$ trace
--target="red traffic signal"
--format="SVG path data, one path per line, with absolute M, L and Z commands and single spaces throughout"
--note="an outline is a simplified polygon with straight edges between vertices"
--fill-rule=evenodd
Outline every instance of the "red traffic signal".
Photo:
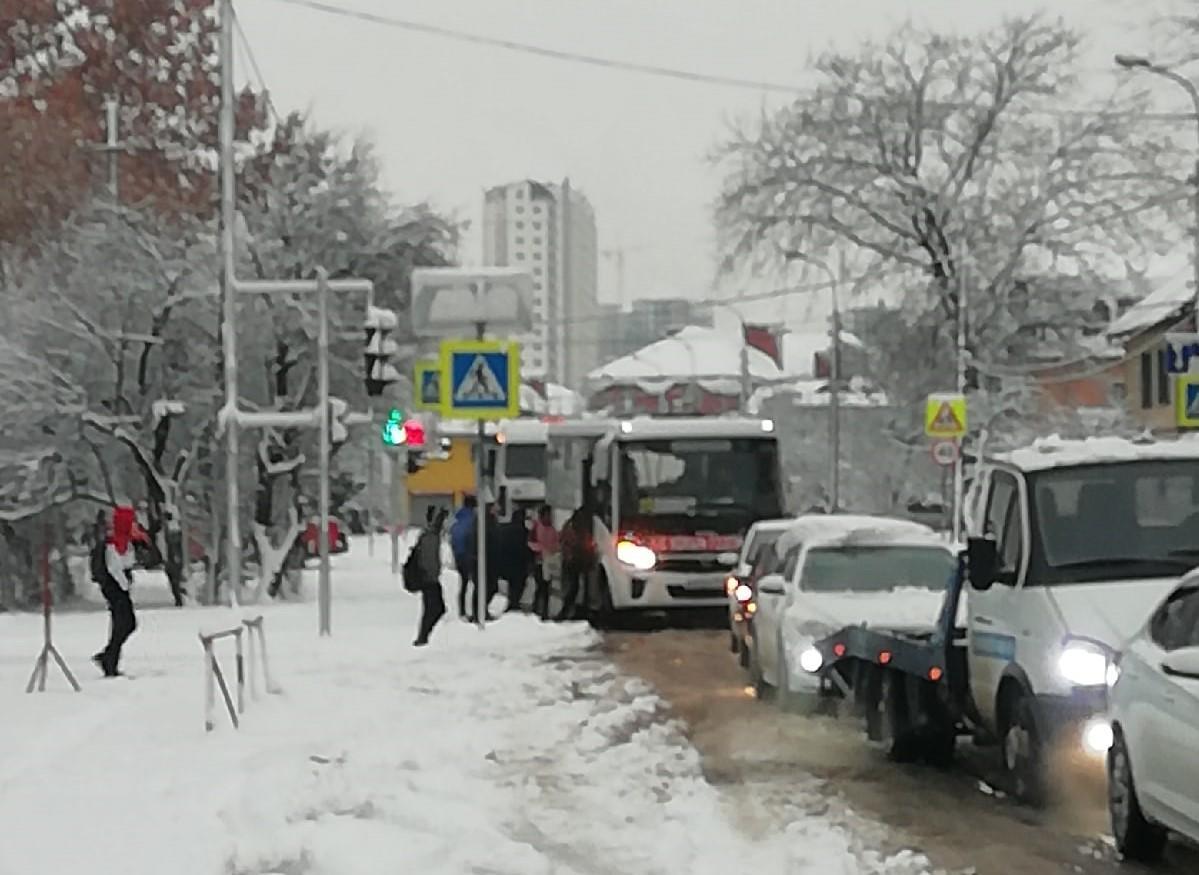
M 426 430 L 424 424 L 419 419 L 411 418 L 404 421 L 403 426 L 405 440 L 404 442 L 407 447 L 423 447 L 426 439 Z

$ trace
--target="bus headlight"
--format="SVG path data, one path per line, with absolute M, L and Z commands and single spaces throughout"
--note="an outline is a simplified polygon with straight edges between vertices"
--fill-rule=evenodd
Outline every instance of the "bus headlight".
M 1066 642 L 1058 658 L 1057 668 L 1060 675 L 1072 685 L 1086 687 L 1104 686 L 1108 675 L 1109 655 L 1100 645 L 1089 641 L 1074 639 Z
M 652 549 L 628 540 L 622 540 L 617 543 L 616 554 L 619 561 L 638 571 L 650 571 L 655 567 L 657 559 L 656 555 Z

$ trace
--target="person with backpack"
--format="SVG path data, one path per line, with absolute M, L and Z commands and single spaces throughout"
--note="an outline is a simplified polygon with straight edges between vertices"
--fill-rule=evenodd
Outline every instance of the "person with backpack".
M 469 560 L 469 540 L 477 507 L 477 500 L 473 495 L 464 496 L 463 504 L 455 514 L 450 530 L 450 544 L 454 562 L 460 578 L 458 593 L 458 614 L 464 621 L 469 618 L 466 600 L 469 586 L 474 577 L 475 569 Z
M 120 676 L 119 664 L 123 645 L 138 627 L 131 596 L 134 550 L 132 544 L 135 526 L 135 512 L 131 506 L 117 506 L 113 511 L 107 538 L 99 538 L 90 555 L 91 575 L 99 586 L 108 606 L 111 618 L 109 639 L 106 647 L 93 656 L 93 660 L 101 669 L 105 677 Z
M 448 513 L 444 509 L 435 511 L 431 506 L 427 511 L 426 524 L 404 565 L 404 585 L 408 591 L 420 593 L 422 598 L 422 611 L 414 646 L 420 647 L 428 644 L 429 637 L 436 625 L 447 611 L 440 581 L 441 563 L 440 557 L 441 545 L 441 535 Z

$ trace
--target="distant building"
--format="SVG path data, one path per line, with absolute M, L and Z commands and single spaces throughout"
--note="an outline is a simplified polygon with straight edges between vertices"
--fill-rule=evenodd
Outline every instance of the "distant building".
M 573 388 L 600 360 L 597 290 L 598 283 L 596 221 L 588 199 L 565 179 L 560 185 L 523 180 L 489 189 L 484 196 L 483 241 L 485 265 L 526 268 L 533 274 L 534 286 L 533 312 L 535 323 L 532 333 L 514 338 L 522 344 L 522 374 L 528 378 L 555 382 Z
M 688 326 L 713 327 L 713 318 L 711 308 L 686 299 L 642 299 L 634 301 L 627 312 L 616 305 L 600 305 L 597 312 L 599 365 L 617 360 L 653 343 L 671 336 Z

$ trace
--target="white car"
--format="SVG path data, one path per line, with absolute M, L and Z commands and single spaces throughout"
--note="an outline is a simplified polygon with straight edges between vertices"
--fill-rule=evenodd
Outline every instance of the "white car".
M 744 666 L 746 658 L 746 640 L 748 627 L 752 619 L 752 604 L 757 577 L 771 561 L 766 552 L 772 549 L 779 537 L 795 522 L 794 518 L 765 520 L 754 523 L 747 533 L 735 566 L 725 582 L 728 599 L 730 639 L 730 650 L 740 657 Z
M 796 598 L 800 590 L 800 574 L 805 551 L 810 544 L 848 536 L 855 532 L 868 531 L 881 538 L 889 535 L 917 538 L 931 543 L 937 539 L 932 529 L 919 523 L 884 517 L 853 515 L 805 515 L 797 519 L 775 542 L 774 549 L 778 564 L 774 570 L 758 579 L 755 596 L 756 603 L 749 631 L 749 673 L 760 696 L 779 686 L 780 670 L 778 655 L 783 613 Z M 854 622 L 852 618 L 834 628 Z
M 1191 572 L 1159 606 L 1143 629 L 1127 643 L 1108 671 L 1112 737 L 1108 757 L 1109 808 L 1118 851 L 1128 858 L 1149 862 L 1162 855 L 1169 829 L 1199 842 L 1199 572 Z

